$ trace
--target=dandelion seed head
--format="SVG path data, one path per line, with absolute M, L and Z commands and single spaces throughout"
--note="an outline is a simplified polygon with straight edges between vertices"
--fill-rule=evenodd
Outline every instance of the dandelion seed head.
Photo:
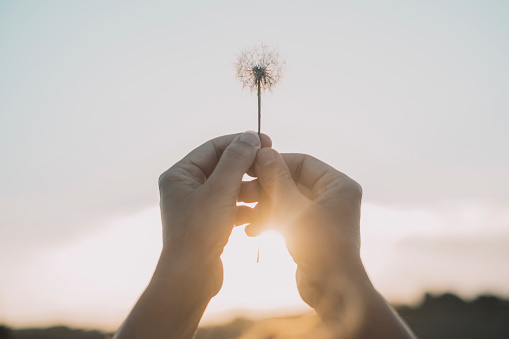
M 285 63 L 280 56 L 276 48 L 262 44 L 251 49 L 242 52 L 238 57 L 235 63 L 236 71 L 237 71 L 236 76 L 241 82 L 243 87 L 246 87 L 253 91 L 257 90 L 259 85 L 261 90 L 270 90 L 281 80 L 283 68 Z

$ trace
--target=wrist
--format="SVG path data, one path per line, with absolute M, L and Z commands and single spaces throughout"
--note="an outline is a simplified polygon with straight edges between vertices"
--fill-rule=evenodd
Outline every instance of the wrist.
M 210 277 L 206 274 L 206 270 L 191 266 L 189 260 L 181 260 L 178 256 L 172 255 L 163 250 L 159 261 L 151 281 L 117 334 L 114 338 L 167 338 L 170 333 L 172 338 L 187 339 L 193 338 L 201 318 L 210 300 L 214 294 L 210 286 Z
M 376 292 L 359 257 L 354 256 L 347 260 L 343 260 L 336 264 L 316 272 L 312 275 L 305 274 L 306 278 L 314 288 L 313 307 L 322 318 L 327 318 L 332 314 L 341 314 L 344 310 L 345 304 L 353 293 L 370 294 Z
M 222 285 L 223 279 L 223 269 L 220 257 L 214 258 L 211 257 L 207 258 L 201 257 L 199 258 L 195 255 L 189 255 L 181 251 L 176 251 L 172 248 L 168 248 L 164 247 L 161 253 L 159 261 L 150 284 L 155 284 L 170 287 L 187 294 L 191 294 L 193 299 L 196 299 L 196 302 L 205 301 L 207 302 L 218 293 Z
M 411 332 L 372 284 L 359 258 L 359 262 L 350 264 L 331 273 L 321 287 L 320 297 L 314 309 L 331 333 L 332 337 L 359 338 L 414 338 Z
M 366 274 L 365 273 L 357 272 L 352 275 L 341 271 L 331 273 L 323 282 L 320 287 L 319 298 L 316 305 L 315 310 L 324 322 L 331 323 L 343 322 L 348 315 L 353 313 L 358 314 L 364 307 L 364 301 L 377 293 Z

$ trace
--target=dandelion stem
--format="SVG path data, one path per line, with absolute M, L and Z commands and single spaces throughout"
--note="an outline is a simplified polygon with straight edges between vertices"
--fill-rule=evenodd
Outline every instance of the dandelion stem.
M 260 240 L 258 237 L 258 246 L 257 255 L 257 259 L 256 263 L 258 264 L 260 260 Z
M 242 87 L 246 87 L 253 91 L 257 90 L 258 108 L 258 136 L 261 137 L 261 91 L 271 90 L 277 83 L 281 79 L 283 66 L 285 63 L 280 57 L 276 49 L 262 44 L 252 49 L 243 52 L 238 58 L 235 64 L 237 72 L 237 78 L 242 82 Z M 258 213 L 257 220 L 264 221 L 262 210 L 263 190 L 258 182 L 258 202 L 257 207 Z M 260 262 L 260 241 L 259 239 L 258 247 L 257 262 Z
M 260 138 L 261 128 L 261 88 L 260 79 L 258 79 L 257 81 L 257 85 L 258 103 L 258 134 Z
M 260 79 L 258 79 L 257 82 L 258 105 L 258 135 L 260 138 L 261 128 L 261 88 Z M 261 187 L 258 183 L 258 204 L 262 203 L 261 202 L 261 196 L 262 192 Z M 256 262 L 259 263 L 260 255 L 260 239 L 258 239 L 257 260 Z

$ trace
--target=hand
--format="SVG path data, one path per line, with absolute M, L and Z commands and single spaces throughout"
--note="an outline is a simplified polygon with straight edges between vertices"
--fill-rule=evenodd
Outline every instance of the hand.
M 223 136 L 207 142 L 194 150 L 159 177 L 160 203 L 163 227 L 163 248 L 160 259 L 150 283 L 115 336 L 115 339 L 160 338 L 170 338 L 188 339 L 193 338 L 201 318 L 210 299 L 220 290 L 223 279 L 223 268 L 220 256 L 228 240 L 234 224 L 243 224 L 250 221 L 253 211 L 248 207 L 237 207 L 236 202 L 243 187 L 242 178 L 253 164 L 257 152 L 261 146 L 271 146 L 271 140 L 265 135 L 261 135 L 261 141 L 255 132 L 247 132 L 242 134 Z
M 220 290 L 223 279 L 223 269 L 220 257 L 231 233 L 233 226 L 243 224 L 249 221 L 252 211 L 248 206 L 235 206 L 242 186 L 242 176 L 250 169 L 261 146 L 271 147 L 270 137 L 262 134 L 260 140 L 255 132 L 247 132 L 243 134 L 223 136 L 207 142 L 194 150 L 160 176 L 159 182 L 160 194 L 160 204 L 163 228 L 163 253 L 171 258 L 177 258 L 181 265 L 206 272 L 206 280 L 211 284 L 205 289 L 212 298 Z
M 222 287 L 223 269 L 220 257 L 234 224 L 253 223 L 245 230 L 256 233 L 267 220 L 272 220 L 286 237 L 288 249 L 298 266 L 297 283 L 302 298 L 315 309 L 331 331 L 331 336 L 335 338 L 413 338 L 412 334 L 372 286 L 361 263 L 359 251 L 360 245 L 359 229 L 361 190 L 358 184 L 326 164 L 310 156 L 297 154 L 280 154 L 269 148 L 259 148 L 272 145 L 270 139 L 262 134 L 261 141 L 254 132 L 225 136 L 209 141 L 195 150 L 160 176 L 161 209 L 163 228 L 163 251 L 151 281 L 115 337 L 117 339 L 143 338 L 192 338 L 208 302 Z M 259 201 L 258 216 L 248 207 L 236 207 L 236 201 L 250 202 Z M 242 175 L 247 172 L 257 175 L 259 179 L 242 184 Z M 259 195 L 261 185 L 263 196 Z
M 259 151 L 255 162 L 254 169 L 264 194 L 261 198 L 260 211 L 262 220 L 247 227 L 245 231 L 253 236 L 261 231 L 260 225 L 269 223 L 282 232 L 286 239 L 289 252 L 298 266 L 297 273 L 297 284 L 303 300 L 313 307 L 318 307 L 328 284 L 334 276 L 343 275 L 346 271 L 363 270 L 360 260 L 360 240 L 359 227 L 362 190 L 356 182 L 328 165 L 310 156 L 301 154 L 280 154 L 268 147 Z M 256 181 L 250 185 L 257 185 Z
M 264 148 L 258 152 L 255 162 L 254 169 L 258 179 L 242 189 L 244 200 L 259 200 L 259 220 L 246 228 L 246 233 L 253 235 L 259 233 L 268 223 L 285 235 L 289 252 L 297 264 L 297 286 L 304 301 L 314 308 L 323 321 L 333 338 L 415 338 L 411 332 L 378 292 L 374 288 L 365 271 L 360 256 L 360 214 L 362 189 L 355 181 L 328 165 L 310 156 L 301 154 L 280 154 L 269 148 Z M 261 185 L 262 196 L 256 195 L 255 185 Z

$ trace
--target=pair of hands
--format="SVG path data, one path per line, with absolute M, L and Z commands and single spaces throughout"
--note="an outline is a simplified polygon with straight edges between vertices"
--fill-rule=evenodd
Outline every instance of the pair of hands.
M 318 313 L 324 323 L 327 338 L 351 338 L 410 339 L 415 337 L 370 283 L 360 259 L 360 238 L 359 234 L 361 191 L 360 186 L 345 175 L 311 156 L 300 154 L 280 154 L 271 148 L 270 137 L 252 132 L 220 137 L 204 143 L 160 176 L 159 180 L 163 229 L 163 250 L 152 279 L 114 338 L 118 339 L 163 338 L 193 338 L 202 316 L 211 298 L 220 291 L 223 280 L 223 268 L 220 256 L 235 225 L 250 223 L 246 228 L 247 234 L 256 235 L 269 224 L 274 225 L 285 237 L 289 252 L 297 264 L 297 285 L 302 298 Z M 239 202 L 260 202 L 254 209 L 235 205 Z M 258 179 L 248 182 L 241 182 L 245 172 Z
M 301 154 L 280 154 L 271 148 L 272 143 L 269 137 L 251 132 L 241 134 L 224 136 L 209 141 L 194 150 L 163 174 L 159 180 L 163 229 L 163 258 L 178 260 L 180 265 L 200 272 L 203 283 L 203 297 L 210 298 L 219 292 L 223 281 L 223 268 L 220 257 L 234 226 L 249 223 L 245 230 L 248 235 L 255 235 L 261 232 L 267 224 L 276 225 L 277 229 L 285 236 L 289 252 L 297 264 L 297 285 L 303 300 L 318 311 L 323 304 L 328 285 L 334 282 L 336 277 L 355 272 L 363 272 L 359 251 L 360 247 L 359 225 L 360 221 L 361 189 L 357 183 L 328 165 L 310 156 Z M 237 206 L 235 202 L 253 202 L 262 201 L 253 209 L 246 206 Z M 245 172 L 258 178 L 249 182 L 241 182 Z

